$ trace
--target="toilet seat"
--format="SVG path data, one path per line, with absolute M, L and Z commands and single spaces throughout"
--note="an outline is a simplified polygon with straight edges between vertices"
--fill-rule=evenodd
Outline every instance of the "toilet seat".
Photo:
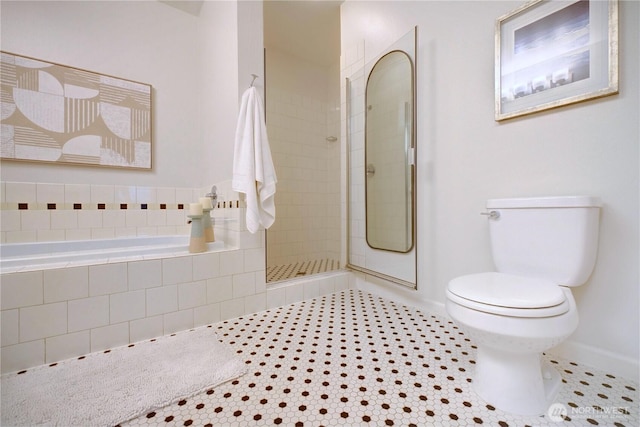
M 535 318 L 556 316 L 566 313 L 569 309 L 569 304 L 562 288 L 553 282 L 541 279 L 511 275 L 502 273 L 489 272 L 458 277 L 449 282 L 447 296 L 450 300 L 468 308 L 488 313 L 506 316 Z

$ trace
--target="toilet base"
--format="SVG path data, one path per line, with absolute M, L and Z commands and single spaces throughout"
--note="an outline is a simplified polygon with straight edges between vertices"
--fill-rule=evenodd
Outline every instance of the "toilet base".
M 473 380 L 473 386 L 478 395 L 488 403 L 499 409 L 509 412 L 522 415 L 543 415 L 554 401 L 561 384 L 561 376 L 549 363 L 541 361 L 541 355 L 537 353 L 514 353 L 501 351 L 488 347 L 478 346 L 476 370 Z

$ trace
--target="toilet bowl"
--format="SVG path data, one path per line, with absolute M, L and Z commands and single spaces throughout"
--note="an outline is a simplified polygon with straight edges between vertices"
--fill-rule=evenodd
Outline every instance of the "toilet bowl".
M 445 308 L 448 314 L 477 347 L 475 370 L 472 375 L 472 385 L 477 394 L 488 403 L 504 411 L 524 415 L 543 415 L 554 401 L 561 386 L 561 375 L 551 366 L 542 360 L 542 353 L 561 343 L 575 331 L 579 322 L 577 308 L 570 287 L 580 285 L 588 279 L 595 263 L 599 214 L 599 200 L 591 197 L 531 198 L 488 200 L 492 254 L 498 271 L 466 275 L 452 279 L 447 287 Z
M 447 290 L 446 309 L 450 316 L 478 347 L 473 386 L 478 395 L 492 405 L 505 411 L 525 415 L 543 414 L 554 400 L 561 383 L 560 375 L 551 367 L 542 364 L 540 354 L 557 345 L 573 333 L 578 324 L 578 313 L 570 290 L 550 283 L 544 284 L 555 291 L 546 295 L 541 292 L 539 300 L 527 300 L 516 298 L 517 293 L 522 293 L 522 283 L 532 279 L 498 273 L 481 273 L 459 277 L 451 281 Z M 479 288 L 494 288 L 485 295 L 479 294 Z

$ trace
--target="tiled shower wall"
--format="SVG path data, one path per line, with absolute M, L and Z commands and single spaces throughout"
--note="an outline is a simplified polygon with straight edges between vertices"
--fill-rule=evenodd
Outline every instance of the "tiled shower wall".
M 269 139 L 278 178 L 278 188 L 276 196 L 276 222 L 268 231 L 267 263 L 271 266 L 289 264 L 294 262 L 326 258 L 340 259 L 340 195 L 339 88 L 329 102 L 283 88 L 269 86 L 267 94 L 267 116 Z M 329 142 L 325 139 L 329 136 L 335 136 L 339 141 Z

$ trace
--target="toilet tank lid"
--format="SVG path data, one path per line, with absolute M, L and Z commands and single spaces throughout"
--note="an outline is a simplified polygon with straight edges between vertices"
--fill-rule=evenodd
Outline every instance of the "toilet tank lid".
M 488 199 L 486 205 L 488 209 L 505 208 L 552 208 L 575 207 L 600 207 L 602 203 L 599 197 L 589 196 L 555 196 L 553 197 L 510 198 L 498 199 Z

